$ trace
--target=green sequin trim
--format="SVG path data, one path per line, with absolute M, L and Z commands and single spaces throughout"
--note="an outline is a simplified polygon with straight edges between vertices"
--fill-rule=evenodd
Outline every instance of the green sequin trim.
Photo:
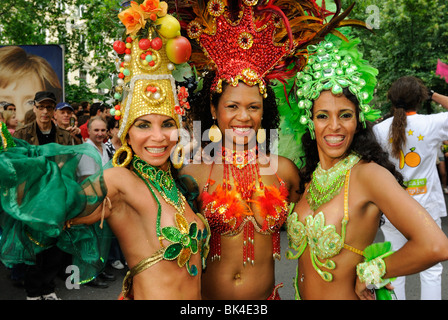
M 134 156 L 132 163 L 134 169 L 138 171 L 140 175 L 149 180 L 152 186 L 160 193 L 166 195 L 166 197 L 172 201 L 175 206 L 181 206 L 183 201 L 182 196 L 176 185 L 174 179 L 171 174 L 171 170 L 169 169 L 166 171 L 159 169 L 148 164 L 137 156 Z
M 301 115 L 299 120 L 302 125 L 307 125 L 312 138 L 314 139 L 314 124 L 312 118 L 312 111 L 313 101 L 317 99 L 322 91 L 329 90 L 335 95 L 341 95 L 345 87 L 356 97 L 359 102 L 359 120 L 365 128 L 365 120 L 374 121 L 380 117 L 380 110 L 373 108 L 368 104 L 373 97 L 373 92 L 376 82 L 376 77 L 378 70 L 368 65 L 366 60 L 361 59 L 362 56 L 356 48 L 359 40 L 350 40 L 348 44 L 344 43 L 336 47 L 332 42 L 324 41 L 315 45 L 309 45 L 307 48 L 309 56 L 307 63 L 303 70 L 297 73 L 296 79 L 298 103 L 299 112 Z
M 177 259 L 178 265 L 180 267 L 186 266 L 187 269 L 190 275 L 195 276 L 198 274 L 197 266 L 193 265 L 190 268 L 189 261 L 192 254 L 197 254 L 199 245 L 198 240 L 198 230 L 197 223 L 193 222 L 188 225 L 188 223 L 184 216 L 176 213 L 175 219 L 176 221 L 176 227 L 171 226 L 162 228 L 162 233 L 165 238 L 172 243 L 166 249 L 163 256 L 164 260 L 173 260 Z
M 11 147 L 15 147 L 15 144 L 13 139 L 10 133 L 7 128 L 6 124 L 2 122 L 0 122 L 0 151 L 6 150 L 7 148 Z
M 327 170 L 322 169 L 320 163 L 318 165 L 316 169 L 313 173 L 311 182 L 309 186 L 306 198 L 311 209 L 314 211 L 322 205 L 330 200 L 339 193 L 344 183 L 346 173 L 355 165 L 360 161 L 360 157 L 353 153 L 340 161 L 331 168 Z

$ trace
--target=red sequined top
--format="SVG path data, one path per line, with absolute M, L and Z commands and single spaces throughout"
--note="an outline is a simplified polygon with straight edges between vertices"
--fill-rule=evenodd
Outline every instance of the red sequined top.
M 283 180 L 277 176 L 280 186 L 263 186 L 259 195 L 247 201 L 243 200 L 239 192 L 234 188 L 226 188 L 224 184 L 218 185 L 215 191 L 211 195 L 208 191 L 208 187 L 215 182 L 209 178 L 202 192 L 199 197 L 202 205 L 203 213 L 207 220 L 210 226 L 212 236 L 211 241 L 211 250 L 210 254 L 212 261 L 216 258 L 220 258 L 220 240 L 221 236 L 234 236 L 244 231 L 244 255 L 247 260 L 254 264 L 253 257 L 254 231 L 266 235 L 273 235 L 273 240 L 274 250 L 273 254 L 274 258 L 280 258 L 280 245 L 279 232 L 289 213 L 288 197 L 289 193 Z M 261 227 L 256 220 L 248 202 L 257 209 L 263 220 Z

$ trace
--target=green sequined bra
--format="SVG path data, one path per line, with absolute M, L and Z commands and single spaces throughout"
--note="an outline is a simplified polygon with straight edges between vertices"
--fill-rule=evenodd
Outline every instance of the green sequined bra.
M 325 217 L 323 212 L 321 211 L 314 215 L 310 215 L 305 218 L 305 224 L 299 221 L 298 213 L 294 212 L 287 218 L 287 231 L 290 248 L 298 252 L 295 254 L 291 251 L 287 252 L 286 257 L 289 259 L 298 259 L 303 253 L 308 245 L 309 246 L 311 262 L 316 272 L 320 275 L 322 279 L 329 282 L 333 280 L 333 276 L 331 272 L 321 269 L 323 268 L 331 270 L 335 269 L 336 265 L 331 258 L 337 255 L 344 248 L 358 254 L 363 255 L 362 251 L 345 244 L 346 227 L 349 220 L 348 207 L 348 200 L 349 180 L 351 168 L 359 161 L 358 157 L 353 154 L 343 160 L 348 160 L 348 168 L 341 170 L 344 183 L 344 216 L 342 220 L 341 235 L 337 234 L 335 225 L 325 225 Z M 308 199 L 311 208 L 312 199 Z M 334 195 L 325 201 L 328 202 Z
M 134 156 L 132 163 L 133 170 L 145 183 L 156 201 L 158 206 L 156 226 L 156 233 L 162 247 L 150 257 L 142 260 L 128 272 L 124 280 L 122 292 L 123 296 L 127 296 L 132 286 L 132 280 L 135 275 L 163 260 L 173 261 L 177 259 L 177 263 L 180 268 L 185 267 L 188 272 L 192 277 L 198 275 L 198 268 L 194 265 L 190 265 L 190 259 L 193 254 L 200 253 L 201 257 L 202 268 L 205 268 L 206 259 L 209 251 L 210 228 L 207 221 L 201 214 L 197 213 L 196 214 L 204 224 L 204 229 L 200 230 L 195 220 L 189 224 L 184 215 L 186 199 L 178 189 L 170 170 L 165 171 L 154 167 L 148 164 L 137 156 Z M 154 189 L 159 193 L 166 202 L 174 207 L 177 211 L 174 218 L 175 222 L 175 226 L 169 226 L 161 228 L 160 224 L 162 208 Z M 165 239 L 172 243 L 165 247 L 161 241 Z

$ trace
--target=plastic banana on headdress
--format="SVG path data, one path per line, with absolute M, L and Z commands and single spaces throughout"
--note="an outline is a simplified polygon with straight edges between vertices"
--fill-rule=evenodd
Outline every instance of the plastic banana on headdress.
M 235 87 L 240 80 L 250 86 L 258 85 L 262 95 L 266 97 L 266 87 L 272 79 L 276 79 L 284 83 L 287 78 L 294 76 L 297 71 L 301 69 L 306 61 L 304 57 L 304 50 L 307 44 L 319 42 L 329 33 L 344 37 L 341 33 L 337 31 L 335 27 L 364 24 L 362 22 L 351 20 L 344 20 L 351 8 L 343 13 L 332 13 L 326 10 L 324 0 L 322 7 L 318 6 L 315 1 L 271 0 L 201 0 L 193 1 L 176 1 L 177 10 L 187 28 L 188 36 L 192 39 L 196 39 L 200 46 L 199 50 L 193 49 L 192 59 L 198 70 L 210 68 L 216 69 L 216 76 L 211 89 L 217 92 L 221 91 L 223 81 Z M 324 21 L 330 15 L 334 17 L 328 22 Z
M 115 107 L 111 109 L 111 113 L 119 122 L 119 131 L 118 135 L 122 143 L 122 147 L 116 152 L 113 161 L 113 166 L 127 166 L 132 158 L 132 151 L 127 144 L 126 137 L 129 129 L 137 118 L 149 114 L 159 114 L 168 116 L 174 119 L 177 127 L 181 128 L 181 117 L 189 107 L 186 97 L 188 93 L 184 87 L 177 88 L 172 72 L 178 64 L 184 64 L 191 56 L 191 46 L 188 39 L 180 35 L 180 25 L 178 20 L 167 13 L 167 2 L 155 0 L 146 0 L 144 1 L 131 1 L 130 6 L 117 15 L 126 29 L 123 39 L 115 41 L 113 47 L 121 59 L 117 84 L 114 89 L 114 97 L 117 101 Z M 123 153 L 127 154 L 123 160 Z
M 308 60 L 307 64 L 302 71 L 297 74 L 296 84 L 298 88 L 297 93 L 298 102 L 297 106 L 300 117 L 300 124 L 307 126 L 313 139 L 315 137 L 311 111 L 312 111 L 313 101 L 317 99 L 322 91 L 329 90 L 336 95 L 342 94 L 344 88 L 348 88 L 351 93 L 356 96 L 359 103 L 359 121 L 366 127 L 365 121 L 374 121 L 380 117 L 380 110 L 372 108 L 369 104 L 373 97 L 374 89 L 377 82 L 376 77 L 379 71 L 368 64 L 366 60 L 362 59 L 362 53 L 358 51 L 357 46 L 361 40 L 354 39 L 347 42 L 343 41 L 323 41 L 316 45 L 312 45 L 308 46 Z

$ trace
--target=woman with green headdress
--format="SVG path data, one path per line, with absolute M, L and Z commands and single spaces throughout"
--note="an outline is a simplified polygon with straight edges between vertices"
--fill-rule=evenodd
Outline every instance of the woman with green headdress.
M 372 132 L 370 121 L 378 118 L 378 113 L 368 105 L 372 97 L 377 70 L 368 65 L 356 47 L 360 40 L 352 40 L 335 45 L 332 41 L 325 41 L 308 47 L 308 62 L 304 69 L 298 73 L 296 78 L 298 105 L 290 110 L 308 130 L 302 137 L 305 165 L 300 171 L 302 197 L 287 220 L 287 230 L 290 248 L 298 252 L 289 251 L 286 256 L 290 259 L 298 259 L 297 274 L 294 283 L 296 290 L 296 298 L 309 299 L 374 299 L 374 294 L 370 289 L 382 287 L 391 277 L 418 272 L 440 261 L 448 259 L 448 239 L 432 220 L 428 214 L 401 186 L 402 178 L 376 140 Z M 383 212 L 409 240 L 406 246 L 394 253 L 390 249 L 390 243 L 373 244 Z M 378 299 L 391 298 L 388 289 L 376 290 Z

